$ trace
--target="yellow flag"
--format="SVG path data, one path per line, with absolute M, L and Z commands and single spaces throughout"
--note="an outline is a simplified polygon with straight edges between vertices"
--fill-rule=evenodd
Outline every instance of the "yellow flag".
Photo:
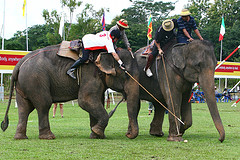
M 23 12 L 23 16 L 25 16 L 25 12 L 26 0 L 24 0 L 23 7 L 22 6 Z

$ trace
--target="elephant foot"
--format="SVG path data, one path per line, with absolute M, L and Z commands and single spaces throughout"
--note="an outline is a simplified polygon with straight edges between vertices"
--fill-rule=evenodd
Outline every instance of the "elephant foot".
M 104 139 L 105 138 L 104 131 L 97 126 L 93 126 L 95 127 L 92 127 L 92 131 L 100 138 L 98 139 Z M 91 139 L 91 134 L 90 137 Z
M 90 134 L 90 139 L 105 139 L 105 137 L 106 139 L 105 134 L 103 138 L 93 132 Z
M 51 140 L 56 138 L 54 134 L 51 132 L 48 134 L 43 134 L 39 135 L 39 139 L 42 139 Z
M 19 140 L 27 139 L 29 138 L 25 135 L 27 134 L 16 133 L 14 137 L 14 139 Z
M 150 131 L 150 135 L 158 137 L 163 137 L 164 136 L 164 132 L 160 131 L 158 132 Z
M 136 132 L 128 131 L 125 135 L 130 139 L 134 139 L 138 136 L 138 132 Z
M 167 139 L 167 141 L 172 141 L 179 142 L 183 141 L 182 135 L 174 135 L 170 136 L 170 134 Z

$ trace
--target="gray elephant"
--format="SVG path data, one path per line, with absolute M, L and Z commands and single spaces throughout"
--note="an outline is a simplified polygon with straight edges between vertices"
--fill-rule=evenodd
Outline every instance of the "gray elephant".
M 18 110 L 19 118 L 16 133 L 14 139 L 27 139 L 26 131 L 28 116 L 35 109 L 37 110 L 39 123 L 39 139 L 54 139 L 55 135 L 50 131 L 49 116 L 49 110 L 52 104 L 53 103 L 70 101 L 71 100 L 77 99 L 80 107 L 89 113 L 90 117 L 90 125 L 91 131 L 90 138 L 105 138 L 104 132 L 109 120 L 108 114 L 104 108 L 104 93 L 107 87 L 122 93 L 127 101 L 128 114 L 129 118 L 129 127 L 126 136 L 129 138 L 134 138 L 138 136 L 138 126 L 137 117 L 139 109 L 139 86 L 131 79 L 126 76 L 123 70 L 120 69 L 118 63 L 113 58 L 111 54 L 101 54 L 97 59 L 99 69 L 94 63 L 90 62 L 81 66 L 79 85 L 78 84 L 78 80 L 71 79 L 66 73 L 74 62 L 72 59 L 58 56 L 57 53 L 61 45 L 54 45 L 56 46 L 51 46 L 31 52 L 21 59 L 14 69 L 12 76 L 9 102 L 5 118 L 1 126 L 3 130 L 6 130 L 8 125 L 8 113 L 14 88 L 16 89 L 16 100 L 18 104 Z M 131 58 L 131 54 L 126 50 L 121 50 L 118 55 L 124 63 L 126 68 L 131 75 L 138 80 L 137 63 L 135 59 Z M 92 55 L 97 55 L 97 52 Z
M 225 138 L 225 131 L 216 105 L 214 90 L 214 75 L 216 63 L 217 62 L 215 57 L 213 45 L 207 41 L 195 40 L 189 44 L 182 46 L 169 46 L 169 50 L 165 51 L 164 56 L 164 61 L 160 59 L 157 66 L 157 71 L 156 73 L 155 62 L 150 69 L 155 73 L 153 77 L 148 78 L 143 70 L 147 60 L 140 56 L 144 49 L 143 47 L 135 53 L 136 58 L 138 62 L 140 74 L 140 82 L 159 100 L 165 105 L 167 104 L 170 111 L 171 111 L 184 122 L 184 126 L 169 113 L 169 135 L 167 140 L 172 141 L 181 141 L 183 140 L 182 136 L 187 129 L 192 126 L 192 112 L 191 103 L 188 103 L 191 93 L 192 87 L 195 82 L 198 82 L 202 88 L 206 97 L 208 107 L 216 128 L 220 135 L 219 141 L 223 142 Z M 153 102 L 155 107 L 155 112 L 154 117 L 151 123 L 150 134 L 157 136 L 163 136 L 162 126 L 165 109 L 141 89 L 140 90 L 140 98 Z M 163 62 L 165 62 L 166 69 L 168 80 L 167 80 L 164 68 Z M 170 96 L 172 97 L 173 105 L 172 104 Z M 168 86 L 168 82 L 170 86 L 170 92 Z

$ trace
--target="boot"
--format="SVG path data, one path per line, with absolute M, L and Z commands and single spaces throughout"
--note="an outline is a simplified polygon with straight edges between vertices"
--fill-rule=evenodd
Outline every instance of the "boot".
M 76 79 L 76 75 L 75 77 L 74 72 L 76 69 L 77 68 L 72 68 L 68 70 L 67 73 L 71 78 Z
M 148 60 L 146 65 L 144 69 L 144 71 L 145 71 L 147 76 L 149 77 L 153 76 L 153 74 L 150 69 L 151 64 L 152 66 L 152 62 L 154 58 L 155 57 L 151 54 L 149 54 Z
M 74 72 L 76 69 L 77 68 L 82 64 L 84 63 L 84 60 L 81 58 L 78 59 L 78 60 L 74 62 L 74 63 L 71 67 L 67 72 L 67 73 L 71 78 L 76 79 L 76 76 L 75 78 Z
M 149 77 L 153 76 L 153 74 L 150 69 L 149 67 L 146 71 L 144 67 L 144 71 L 145 71 L 147 76 Z

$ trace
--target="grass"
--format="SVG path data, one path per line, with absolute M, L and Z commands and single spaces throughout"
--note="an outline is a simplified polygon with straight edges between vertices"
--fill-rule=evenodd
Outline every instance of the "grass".
M 151 122 L 153 115 L 148 116 L 147 103 L 143 101 L 138 119 L 140 132 L 138 138 L 131 140 L 124 136 L 128 126 L 128 120 L 126 107 L 126 103 L 122 103 L 110 120 L 105 132 L 107 138 L 102 140 L 96 139 L 89 139 L 90 130 L 89 123 L 89 118 L 88 114 L 76 105 L 74 106 L 70 103 L 64 103 L 64 118 L 61 118 L 58 106 L 56 117 L 52 119 L 52 107 L 50 111 L 50 123 L 52 132 L 56 135 L 56 140 L 42 140 L 38 139 L 38 120 L 36 111 L 30 114 L 27 131 L 28 140 L 13 140 L 18 119 L 17 110 L 12 102 L 9 114 L 10 124 L 8 128 L 5 132 L 0 131 L 0 159 L 155 159 L 240 159 L 240 107 L 231 107 L 231 103 L 218 103 L 219 111 L 225 128 L 226 138 L 223 143 L 218 142 L 219 135 L 214 125 L 206 104 L 193 104 L 193 126 L 187 130 L 183 137 L 188 140 L 188 143 L 180 142 L 168 142 L 166 139 L 168 135 L 168 120 L 166 115 L 163 127 L 164 137 L 156 137 L 149 135 L 150 122 Z M 0 102 L 0 119 L 2 122 L 6 109 L 7 101 Z M 108 109 L 108 113 L 115 106 L 111 105 L 111 109 Z

